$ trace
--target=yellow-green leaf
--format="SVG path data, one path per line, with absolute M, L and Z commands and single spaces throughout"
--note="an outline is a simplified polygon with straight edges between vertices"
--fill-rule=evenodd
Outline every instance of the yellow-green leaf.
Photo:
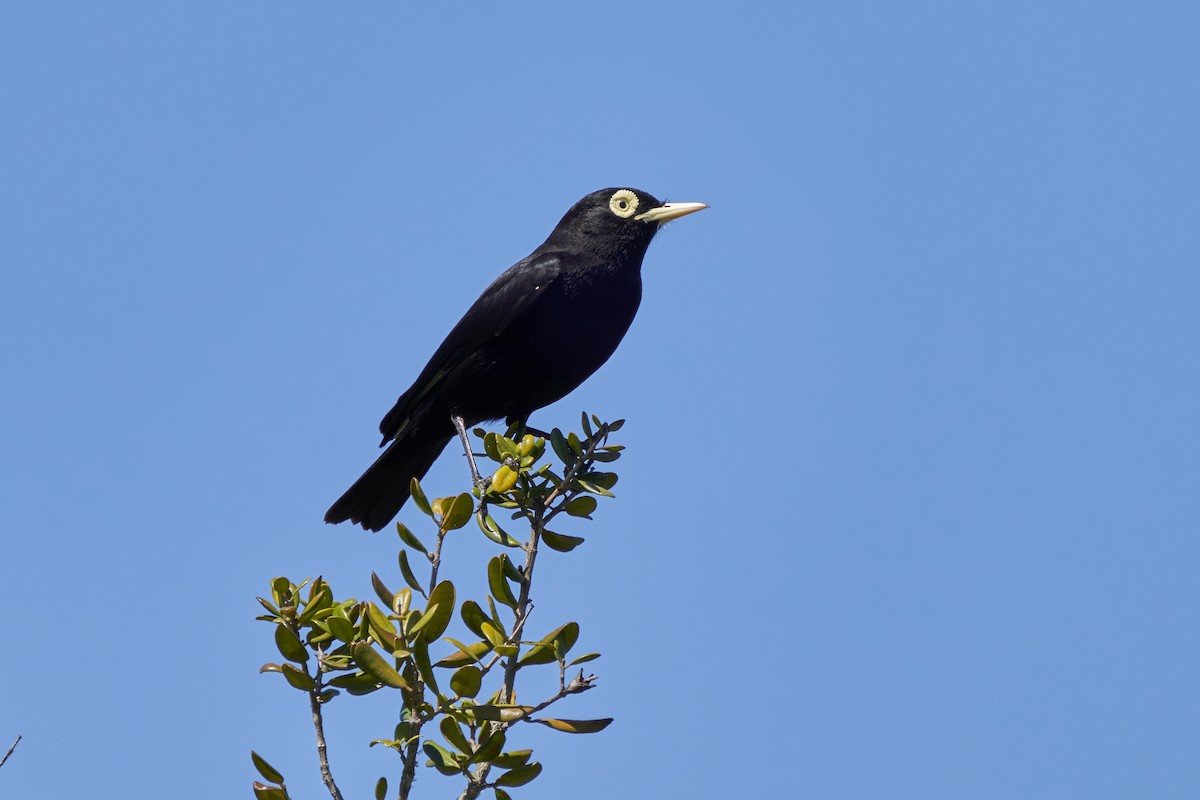
M 492 759 L 492 765 L 504 769 L 510 769 L 521 766 L 528 763 L 533 751 L 530 749 L 523 749 L 502 754 Z
M 391 609 L 395 598 L 395 593 L 390 590 L 383 582 L 381 578 L 372 570 L 371 577 L 371 583 L 379 598 L 386 608 Z
M 444 775 L 454 775 L 460 773 L 461 769 L 454 755 L 436 743 L 428 740 L 421 747 L 429 759 L 428 763 Z
M 289 663 L 282 665 L 282 673 L 289 684 L 298 689 L 306 691 L 311 691 L 315 689 L 316 685 L 313 679 L 306 673 Z
M 411 588 L 424 596 L 425 592 L 412 570 L 407 555 L 407 551 L 401 550 L 398 557 L 399 565 L 405 581 Z
M 451 581 L 446 580 L 439 583 L 430 594 L 428 604 L 422 621 L 421 634 L 424 641 L 431 642 L 441 637 L 446 630 L 453 615 L 455 604 L 455 589 Z
M 569 515 L 577 517 L 590 518 L 591 513 L 595 511 L 597 504 L 596 498 L 589 495 L 581 495 L 576 497 L 566 504 L 565 509 Z
M 469 764 L 489 762 L 500 754 L 503 749 L 505 742 L 505 735 L 503 730 L 497 730 L 485 741 L 478 748 L 468 761 Z
M 261 782 L 255 781 L 251 786 L 257 800 L 290 800 L 287 794 L 280 787 L 263 785 Z
M 491 492 L 502 494 L 513 488 L 518 480 L 518 472 L 505 465 L 501 465 L 493 474 L 489 488 Z
M 493 649 L 487 641 L 482 641 L 469 646 L 448 637 L 444 639 L 457 647 L 458 651 L 438 661 L 434 666 L 442 668 L 456 668 L 466 664 L 475 663 Z
M 583 734 L 599 732 L 606 728 L 614 719 L 609 718 L 590 720 L 574 720 L 547 718 L 533 720 L 558 731 L 575 734 Z
M 462 493 L 455 498 L 451 506 L 442 519 L 441 528 L 446 531 L 459 529 L 465 525 L 470 518 L 474 507 L 474 499 L 470 493 Z
M 444 739 L 454 747 L 466 755 L 471 755 L 473 750 L 468 740 L 464 734 L 458 722 L 449 716 L 445 716 L 438 725 Z
M 309 656 L 308 650 L 296 634 L 289 628 L 282 624 L 277 624 L 275 632 L 275 642 L 278 650 L 287 660 L 298 663 L 307 663 Z
M 559 552 L 568 552 L 574 549 L 585 541 L 582 537 L 573 536 L 555 533 L 549 530 L 542 530 L 542 539 L 545 544 L 552 549 Z
M 518 547 L 522 544 L 503 530 L 490 515 L 475 514 L 475 518 L 480 528 L 487 537 L 498 544 L 508 547 Z
M 263 778 L 272 783 L 279 784 L 284 783 L 284 778 L 276 769 L 260 756 L 252 750 L 251 755 L 252 761 L 256 769 Z
M 514 769 L 501 775 L 496 781 L 497 785 L 504 786 L 515 787 L 527 784 L 536 778 L 542 770 L 541 763 L 535 762 Z
M 477 720 L 510 722 L 519 721 L 533 711 L 533 707 L 529 706 L 507 705 L 490 705 L 462 706 L 459 710 L 467 716 Z
M 368 642 L 358 642 L 351 647 L 357 666 L 365 673 L 383 685 L 406 690 L 411 690 L 410 686 L 396 669 L 389 664 Z
M 491 593 L 496 600 L 511 608 L 516 608 L 518 603 L 517 598 L 513 596 L 512 592 L 504 575 L 504 562 L 508 559 L 503 554 L 492 558 L 488 565 L 488 580 Z
M 424 493 L 418 481 L 415 477 L 410 480 L 410 496 L 420 511 L 428 516 L 432 516 L 432 511 L 429 502 Z
M 468 600 L 463 603 L 460 609 L 460 615 L 467 628 L 477 635 L 484 636 L 482 628 L 482 624 L 487 618 L 480 606 L 474 600 Z
M 477 666 L 469 665 L 460 668 L 451 676 L 450 687 L 459 697 L 474 698 L 480 690 L 482 681 L 482 672 Z
M 396 526 L 398 535 L 403 543 L 422 553 L 427 555 L 428 551 L 421 541 L 401 522 L 397 521 Z

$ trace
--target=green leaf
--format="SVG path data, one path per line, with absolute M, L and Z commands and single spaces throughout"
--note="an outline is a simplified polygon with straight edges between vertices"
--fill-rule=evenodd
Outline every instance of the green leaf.
M 583 479 L 576 479 L 576 481 L 581 488 L 588 492 L 602 496 L 609 497 L 616 497 L 613 493 L 599 485 Z
M 386 608 L 391 609 L 395 599 L 395 593 L 390 590 L 386 586 L 376 573 L 372 570 L 371 577 L 371 583 L 377 595 Z
M 375 786 L 375 800 L 385 800 L 387 795 L 388 783 L 386 777 L 380 777 Z
M 476 663 L 485 655 L 492 650 L 492 646 L 485 640 L 471 645 L 466 645 L 456 640 L 447 637 L 445 640 L 457 647 L 459 651 L 438 661 L 434 666 L 442 668 L 456 668 L 466 664 Z
M 566 464 L 571 463 L 575 458 L 568 441 L 560 429 L 554 428 L 551 432 L 551 445 L 553 450 L 560 460 Z
M 410 529 L 398 520 L 396 524 L 397 533 L 402 542 L 408 546 L 424 554 L 428 555 L 428 551 L 421 541 L 412 533 Z
M 310 623 L 318 613 L 332 607 L 332 592 L 328 585 L 322 582 L 314 583 L 314 587 L 319 587 L 319 591 L 310 593 L 310 597 L 304 607 L 304 611 L 300 614 L 300 620 L 302 624 Z
M 409 563 L 407 555 L 407 551 L 400 550 L 398 559 L 403 578 L 408 585 L 423 596 L 425 596 L 425 591 L 421 586 L 414 574 Z
M 403 647 L 403 642 L 397 634 L 391 620 L 373 603 L 366 603 L 366 616 L 371 637 L 374 639 L 392 655 L 403 658 L 409 652 Z
M 500 786 L 516 787 L 527 784 L 536 778 L 542 770 L 541 763 L 535 762 L 517 768 L 503 774 L 496 780 L 496 784 Z
M 505 753 L 492 759 L 493 766 L 504 769 L 510 769 L 522 766 L 528 763 L 533 751 L 530 749 L 524 749 Z
M 331 701 L 332 699 L 341 693 L 335 689 L 325 689 L 318 693 L 317 699 L 320 704 L 325 704 Z
M 597 502 L 595 498 L 589 495 L 581 495 L 576 497 L 566 504 L 565 509 L 569 515 L 577 517 L 590 518 L 591 513 L 597 508 Z
M 292 604 L 291 583 L 286 577 L 281 576 L 275 578 L 271 581 L 272 593 L 272 598 L 276 606 L 281 607 Z
M 594 433 L 587 413 L 586 411 L 581 413 L 581 425 L 584 432 L 589 439 L 593 437 Z M 598 418 L 596 421 L 599 424 Z
M 468 760 L 467 764 L 482 763 L 489 762 L 500 754 L 503 749 L 505 742 L 505 733 L 501 730 L 496 730 L 490 737 L 486 739 Z
M 282 665 L 282 673 L 289 684 L 298 689 L 305 691 L 313 691 L 316 687 L 315 681 L 308 674 L 289 663 Z
M 411 687 L 399 673 L 367 642 L 359 642 L 351 646 L 357 666 L 365 673 L 383 685 L 395 688 L 411 691 Z
M 453 754 L 435 742 L 426 740 L 422 748 L 429 760 L 429 765 L 435 767 L 442 775 L 458 775 L 462 770 Z
M 415 477 L 410 480 L 410 496 L 421 512 L 428 516 L 433 516 L 429 502 L 424 493 L 418 481 Z
M 280 665 L 272 663 L 265 663 L 260 669 L 259 674 L 272 672 L 277 673 L 283 672 Z
M 439 728 L 443 737 L 447 742 L 467 756 L 472 755 L 473 749 L 458 723 L 452 717 L 446 716 L 440 721 Z
M 519 445 L 507 436 L 497 437 L 496 444 L 503 458 L 507 458 L 520 459 Z
M 351 696 L 362 696 L 378 690 L 379 682 L 371 674 L 357 673 L 340 675 L 329 681 L 329 685 L 345 689 Z
M 268 781 L 275 784 L 284 784 L 284 777 L 271 765 L 254 751 L 252 751 L 251 756 L 253 764 L 261 776 Z
M 566 665 L 569 667 L 588 662 L 599 658 L 602 655 L 599 653 L 590 653 L 577 657 Z
M 477 666 L 470 665 L 459 668 L 450 679 L 450 687 L 459 697 L 472 698 L 476 697 L 481 688 L 482 678 L 482 672 Z
M 480 606 L 473 600 L 467 600 L 462 605 L 460 609 L 460 615 L 467 628 L 478 636 L 484 636 L 481 625 L 487 618 Z
M 257 800 L 290 800 L 289 796 L 282 788 L 273 786 L 267 786 L 257 781 L 252 784 L 252 788 Z
M 324 622 L 330 633 L 338 639 L 343 642 L 349 643 L 355 640 L 357 631 L 354 625 L 347 619 L 341 616 L 331 615 Z
M 515 722 L 521 720 L 534 710 L 532 706 L 504 705 L 487 704 L 474 706 L 466 705 L 459 709 L 463 714 L 473 719 L 487 721 Z
M 328 671 L 340 671 L 353 668 L 352 656 L 345 652 L 339 654 L 327 654 L 323 660 L 323 667 Z M 344 648 L 340 647 L 333 653 L 344 650 Z
M 278 608 L 274 605 L 261 597 L 256 597 L 256 599 L 271 615 L 276 616 L 279 614 Z
M 415 644 L 412 654 L 412 659 L 427 687 L 431 689 L 434 693 L 440 694 L 437 682 L 436 676 L 433 671 L 427 645 L 424 641 L 418 640 Z
M 275 633 L 275 642 L 278 650 L 287 660 L 298 663 L 307 663 L 309 656 L 308 650 L 296 634 L 285 625 L 277 623 Z
M 498 544 L 508 547 L 517 547 L 522 546 L 520 542 L 505 532 L 496 522 L 492 516 L 476 514 L 475 517 L 480 528 L 487 537 Z
M 512 593 L 504 576 L 504 562 L 508 560 L 504 554 L 491 558 L 488 565 L 488 579 L 490 591 L 496 600 L 511 608 L 516 609 L 518 602 Z
M 574 720 L 547 718 L 532 720 L 558 731 L 575 734 L 583 734 L 594 733 L 604 730 L 614 719 L 609 718 L 590 720 Z
M 542 541 L 553 550 L 560 552 L 568 552 L 574 549 L 585 541 L 582 537 L 559 534 L 553 532 L 549 530 L 542 530 Z
M 579 634 L 579 625 L 574 622 L 569 622 L 553 631 L 537 643 L 520 659 L 519 664 L 523 666 L 539 664 L 552 663 L 558 660 L 555 654 L 555 642 L 557 641 L 561 653 L 565 655 L 576 642 Z
M 488 458 L 496 462 L 502 462 L 503 458 L 497 442 L 499 437 L 495 432 L 490 432 L 484 435 L 483 440 L 484 451 Z
M 524 577 L 521 571 L 507 555 L 503 555 L 503 563 L 504 573 L 508 580 L 515 584 L 520 585 Z
M 421 632 L 424 642 L 431 642 L 439 639 L 446 630 L 453 615 L 455 604 L 455 589 L 451 581 L 446 580 L 439 583 L 430 594 L 427 607 L 422 621 Z
M 623 427 L 625 423 L 625 419 L 619 419 L 607 424 L 607 428 L 609 432 L 617 432 Z
M 470 518 L 474 508 L 474 499 L 470 493 L 462 493 L 456 497 L 442 520 L 442 528 L 447 531 L 462 528 Z
M 498 787 L 493 787 L 494 794 L 495 796 L 495 800 L 511 800 L 511 796 L 509 793 Z

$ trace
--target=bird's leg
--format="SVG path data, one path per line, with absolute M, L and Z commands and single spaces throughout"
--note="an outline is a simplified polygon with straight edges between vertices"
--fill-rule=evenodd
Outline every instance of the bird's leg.
M 474 486 L 483 492 L 490 483 L 490 479 L 481 477 L 476 464 L 474 457 L 467 435 L 462 417 L 455 415 L 451 415 L 451 420 L 458 434 L 468 460 Z

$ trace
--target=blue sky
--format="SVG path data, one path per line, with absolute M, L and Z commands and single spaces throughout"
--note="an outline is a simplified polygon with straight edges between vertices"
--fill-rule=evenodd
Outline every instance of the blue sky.
M 249 797 L 251 747 L 282 768 L 296 797 L 322 797 L 303 698 L 256 669 L 275 652 L 254 600 L 274 575 L 325 575 L 341 595 L 368 596 L 371 569 L 394 576 L 394 537 L 323 525 L 322 512 L 375 456 L 375 424 L 482 287 L 539 243 L 570 204 L 595 188 L 628 185 L 712 209 L 670 225 L 650 247 L 641 313 L 616 356 L 581 389 L 533 418 L 539 426 L 571 426 L 582 409 L 627 420 L 618 499 L 603 506 L 580 551 L 539 561 L 538 628 L 579 620 L 601 684 L 563 715 L 617 717 L 607 732 L 584 738 L 528 731 L 547 770 L 521 797 L 1174 798 L 1200 793 L 1200 649 L 1195 632 L 1200 496 L 1200 316 L 1198 7 L 1189 3 L 661 3 L 569 4 L 19 3 L 0 12 L 0 314 L 4 383 L 0 438 L 7 610 L 0 744 L 26 737 L 0 775 L 4 796 Z M 364 743 L 390 732 L 395 710 L 339 700 L 331 708 L 332 759 L 347 796 L 363 797 L 395 760 Z M 475 583 L 487 544 L 472 533 L 450 544 L 463 589 Z M 459 460 L 447 455 L 428 476 L 430 492 L 450 495 L 466 486 Z M 454 783 L 426 771 L 419 796 L 448 796 Z

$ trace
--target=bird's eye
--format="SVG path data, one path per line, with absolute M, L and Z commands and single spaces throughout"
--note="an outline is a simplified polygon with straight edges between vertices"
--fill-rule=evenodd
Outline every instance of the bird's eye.
M 632 191 L 627 189 L 623 189 L 616 192 L 610 200 L 610 208 L 613 213 L 619 217 L 624 218 L 629 218 L 633 216 L 638 206 L 639 201 L 637 195 Z

